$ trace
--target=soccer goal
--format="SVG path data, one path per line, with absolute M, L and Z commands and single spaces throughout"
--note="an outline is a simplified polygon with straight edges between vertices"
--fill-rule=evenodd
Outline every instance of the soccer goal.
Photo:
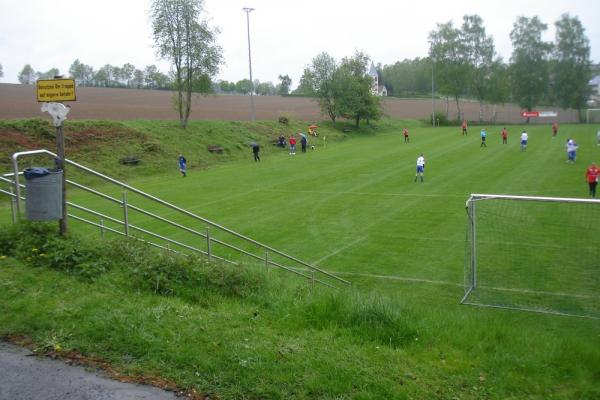
M 596 123 L 600 122 L 600 109 L 598 108 L 594 108 L 592 109 L 587 109 L 586 112 L 586 124 L 595 123 Z
M 468 218 L 464 273 L 464 296 L 461 303 L 465 304 L 600 319 L 600 200 L 584 199 L 472 194 L 466 203 Z

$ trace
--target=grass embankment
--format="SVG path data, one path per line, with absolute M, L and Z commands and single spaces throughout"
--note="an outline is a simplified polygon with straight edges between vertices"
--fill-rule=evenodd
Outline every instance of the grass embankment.
M 575 331 L 582 336 L 565 338 L 562 334 L 574 332 L 566 323 L 537 316 L 481 315 L 475 309 L 450 307 L 445 310 L 411 306 L 381 294 L 320 291 L 290 284 L 248 268 L 240 269 L 193 259 L 164 257 L 150 249 L 131 243 L 91 242 L 75 237 L 65 240 L 53 236 L 54 227 L 27 226 L 2 229 L 0 251 L 7 257 L 0 260 L 0 304 L 4 311 L 0 316 L 0 332 L 5 335 L 28 335 L 41 353 L 68 354 L 71 350 L 108 361 L 124 376 L 159 376 L 184 388 L 225 398 L 421 398 L 593 398 L 598 395 L 596 381 L 598 353 L 583 339 L 594 331 L 594 324 L 578 321 Z
M 282 150 L 267 146 L 262 163 L 254 163 L 244 143 L 255 124 L 230 138 L 242 147 L 226 155 L 209 155 L 231 161 L 213 168 L 193 170 L 185 180 L 179 176 L 173 155 L 183 145 L 195 146 L 202 133 L 175 132 L 177 136 L 144 130 L 169 151 L 156 166 L 149 161 L 125 170 L 111 154 L 95 166 L 105 173 L 110 168 L 128 171 L 128 183 L 330 271 L 338 271 L 353 282 L 352 292 L 317 291 L 252 272 L 240 279 L 249 290 L 242 295 L 226 291 L 234 283 L 214 284 L 210 278 L 178 282 L 172 290 L 154 292 L 173 266 L 148 252 L 121 253 L 99 240 L 80 248 L 97 247 L 100 254 L 115 254 L 104 272 L 89 276 L 75 268 L 41 264 L 32 256 L 34 244 L 23 234 L 22 250 L 2 261 L 0 275 L 1 332 L 31 336 L 40 347 L 57 342 L 64 348 L 101 356 L 129 373 L 141 372 L 166 376 L 181 385 L 226 398 L 404 398 L 418 399 L 533 398 L 593 399 L 599 397 L 600 359 L 600 327 L 596 321 L 461 306 L 466 217 L 463 205 L 469 193 L 497 193 L 581 197 L 588 195 L 583 175 L 587 163 L 599 160 L 594 126 L 562 126 L 558 139 L 552 139 L 549 127 L 530 127 L 530 149 L 520 153 L 517 138 L 521 127 L 509 127 L 509 145 L 501 145 L 498 132 L 489 132 L 487 149 L 480 149 L 477 134 L 462 137 L 458 128 L 431 129 L 412 122 L 410 144 L 402 144 L 401 129 L 406 122 L 386 121 L 350 134 L 350 140 L 293 157 Z M 581 146 L 577 165 L 565 164 L 564 139 L 572 135 Z M 424 184 L 414 183 L 414 161 L 422 151 L 428 160 Z M 69 199 L 102 209 L 101 201 L 75 191 Z M 132 213 L 131 222 L 149 229 L 161 229 L 146 217 Z M 547 278 L 543 271 L 533 271 L 529 278 L 541 281 Z M 71 223 L 73 229 L 89 234 L 98 232 Z M 154 122 L 135 121 L 130 124 L 161 126 Z M 112 215 L 122 215 L 122 210 L 113 206 Z M 195 157 L 183 150 L 193 166 Z M 511 260 L 506 254 L 499 254 L 499 260 Z
M 271 121 L 242 122 L 234 121 L 190 121 L 186 130 L 179 128 L 178 122 L 153 120 L 125 121 L 90 121 L 66 120 L 63 126 L 67 159 L 71 159 L 108 175 L 121 178 L 152 175 L 177 169 L 177 158 L 180 152 L 185 155 L 191 170 L 203 169 L 236 159 L 251 158 L 250 142 L 257 142 L 261 147 L 261 152 L 266 156 L 284 151 L 271 143 L 281 134 L 287 137 L 300 131 L 307 133 L 307 124 L 292 120 L 286 125 Z M 10 156 L 17 151 L 44 149 L 56 152 L 55 129 L 49 120 L 32 119 L 28 120 L 0 120 L 0 170 L 11 171 Z M 322 144 L 324 136 L 332 143 L 346 136 L 342 131 L 348 125 L 340 124 L 334 129 L 328 122 L 321 127 L 319 138 L 311 138 L 312 144 Z M 51 165 L 51 160 L 47 158 L 28 158 L 24 165 Z M 136 165 L 120 163 L 124 159 L 135 159 L 141 161 Z M 220 152 L 210 152 L 211 147 L 221 148 Z

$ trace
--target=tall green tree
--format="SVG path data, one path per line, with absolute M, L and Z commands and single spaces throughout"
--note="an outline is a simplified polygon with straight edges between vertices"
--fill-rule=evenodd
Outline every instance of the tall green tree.
M 315 57 L 309 67 L 309 79 L 308 83 L 313 87 L 311 89 L 317 98 L 317 101 L 323 114 L 327 114 L 334 124 L 339 114 L 336 105 L 333 88 L 333 79 L 337 66 L 336 60 L 326 52 L 322 52 Z
M 176 91 L 174 99 L 174 104 L 179 116 L 181 128 L 186 128 L 191 109 L 193 87 L 205 88 L 207 85 L 197 85 L 197 81 L 202 81 L 213 76 L 217 73 L 222 60 L 222 49 L 216 43 L 218 30 L 210 27 L 206 19 L 202 19 L 205 13 L 204 8 L 204 0 L 152 0 L 150 15 L 155 46 L 160 57 L 171 62 L 174 70 L 174 87 Z
M 412 60 L 407 59 L 395 63 L 391 65 L 384 65 L 381 70 L 382 78 L 380 82 L 384 84 L 388 90 L 388 95 L 398 97 L 402 97 L 418 95 L 431 95 L 431 61 L 427 58 L 416 58 Z
M 553 55 L 553 66 L 552 70 L 553 80 L 552 89 L 554 98 L 558 105 L 563 108 L 583 109 L 591 92 L 588 82 L 591 78 L 590 44 L 585 34 L 585 30 L 577 17 L 571 17 L 567 14 L 563 14 L 555 24 L 556 28 L 556 34 Z
M 249 79 L 243 79 L 235 83 L 235 91 L 238 93 L 243 94 L 247 94 L 249 95 L 252 89 L 252 87 L 251 83 Z
M 76 59 L 71 65 L 69 68 L 69 73 L 70 77 L 74 79 L 77 85 L 84 85 L 85 65 L 81 63 L 79 59 Z
M 312 73 L 311 69 L 308 67 L 304 69 L 304 70 L 299 82 L 299 85 L 293 93 L 299 95 L 312 97 L 315 96 L 315 92 Z
M 547 94 L 549 78 L 548 67 L 548 58 L 552 45 L 542 40 L 542 34 L 548 27 L 536 16 L 529 18 L 521 16 L 516 21 L 510 34 L 510 38 L 513 46 L 513 52 L 511 58 L 511 78 L 513 99 L 523 108 L 530 112 Z
M 32 68 L 30 64 L 26 64 L 23 68 L 18 75 L 18 81 L 22 84 L 30 85 L 34 83 L 35 83 L 36 77 L 36 73 L 34 69 Z
M 126 87 L 128 87 L 132 86 L 132 81 L 134 78 L 135 66 L 130 63 L 125 63 L 121 68 L 120 73 L 120 77 Z
M 444 24 L 438 24 L 436 31 L 431 31 L 429 35 L 430 45 L 430 57 L 434 63 L 436 81 L 436 85 L 440 93 L 454 98 L 457 111 L 456 120 L 462 119 L 462 113 L 459 101 L 460 97 L 466 93 L 470 84 L 470 71 L 468 62 L 465 57 L 466 53 L 465 45 L 462 41 L 461 30 L 454 27 L 452 21 Z
M 36 75 L 38 80 L 39 79 L 52 79 L 56 76 L 60 75 L 60 72 L 58 68 L 52 68 L 45 72 L 38 72 Z
M 464 54 L 464 58 L 469 67 L 470 83 L 469 91 L 479 101 L 479 121 L 483 121 L 483 104 L 486 97 L 487 81 L 489 80 L 495 52 L 493 38 L 486 35 L 486 33 L 482 18 L 477 15 L 464 15 L 463 22 L 460 34 Z
M 290 93 L 290 89 L 292 82 L 291 78 L 287 74 L 285 75 L 279 75 L 278 78 L 280 82 L 277 87 L 277 93 L 282 96 L 286 96 Z
M 369 56 L 362 52 L 356 52 L 354 56 L 350 58 L 344 58 L 334 73 L 332 82 L 334 102 L 336 106 L 336 110 L 339 115 L 345 118 L 354 120 L 356 128 L 358 127 L 361 120 L 376 120 L 380 118 L 382 113 L 379 97 L 372 93 L 373 78 L 368 75 L 368 69 L 370 64 L 370 60 Z
M 503 105 L 509 101 L 511 92 L 509 82 L 510 82 L 509 73 L 509 66 L 503 62 L 501 58 L 496 58 L 490 67 L 489 75 L 485 82 L 484 100 L 494 105 L 491 117 L 491 121 L 495 122 L 497 115 L 497 105 Z

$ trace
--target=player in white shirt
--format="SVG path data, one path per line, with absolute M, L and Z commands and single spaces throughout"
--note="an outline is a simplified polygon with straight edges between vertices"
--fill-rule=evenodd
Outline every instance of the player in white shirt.
M 425 159 L 423 155 L 423 153 L 421 153 L 416 162 L 416 173 L 415 177 L 414 182 L 417 182 L 418 175 L 420 178 L 421 182 L 424 182 L 424 178 L 423 176 L 425 163 Z
M 520 145 L 521 151 L 526 151 L 528 142 L 528 135 L 526 131 L 524 129 L 521 134 L 521 140 Z

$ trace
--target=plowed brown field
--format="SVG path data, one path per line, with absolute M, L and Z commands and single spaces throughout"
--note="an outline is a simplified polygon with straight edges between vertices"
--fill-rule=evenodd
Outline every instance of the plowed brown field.
M 77 87 L 77 101 L 69 103 L 72 107 L 68 119 L 105 119 L 118 120 L 141 119 L 164 119 L 171 120 L 179 118 L 171 106 L 171 92 L 165 91 L 107 88 L 95 88 Z M 246 120 L 250 118 L 250 101 L 249 96 L 211 95 L 209 96 L 197 96 L 193 101 L 191 119 L 230 120 Z M 308 121 L 315 121 L 325 118 L 320 115 L 319 109 L 314 99 L 293 97 L 265 96 L 255 96 L 256 117 L 260 120 L 275 120 L 283 113 L 288 113 L 301 120 Z M 10 84 L 0 84 L 0 119 L 14 119 L 40 117 L 44 116 L 36 99 L 35 86 Z M 392 118 L 405 119 L 427 119 L 431 112 L 432 100 L 383 98 L 385 113 Z M 497 122 L 516 123 L 524 122 L 520 115 L 520 109 L 514 105 L 496 106 Z M 461 107 L 468 120 L 479 120 L 479 106 L 477 102 L 461 102 Z M 558 111 L 558 123 L 577 122 L 576 112 L 571 110 L 558 110 L 554 108 L 543 108 L 543 111 Z M 490 120 L 494 106 L 485 106 L 483 116 L 485 121 Z M 444 100 L 436 99 L 436 111 L 446 111 L 446 105 Z M 448 106 L 450 118 L 456 117 L 456 107 L 452 101 Z M 531 122 L 550 123 L 555 119 L 541 118 Z

